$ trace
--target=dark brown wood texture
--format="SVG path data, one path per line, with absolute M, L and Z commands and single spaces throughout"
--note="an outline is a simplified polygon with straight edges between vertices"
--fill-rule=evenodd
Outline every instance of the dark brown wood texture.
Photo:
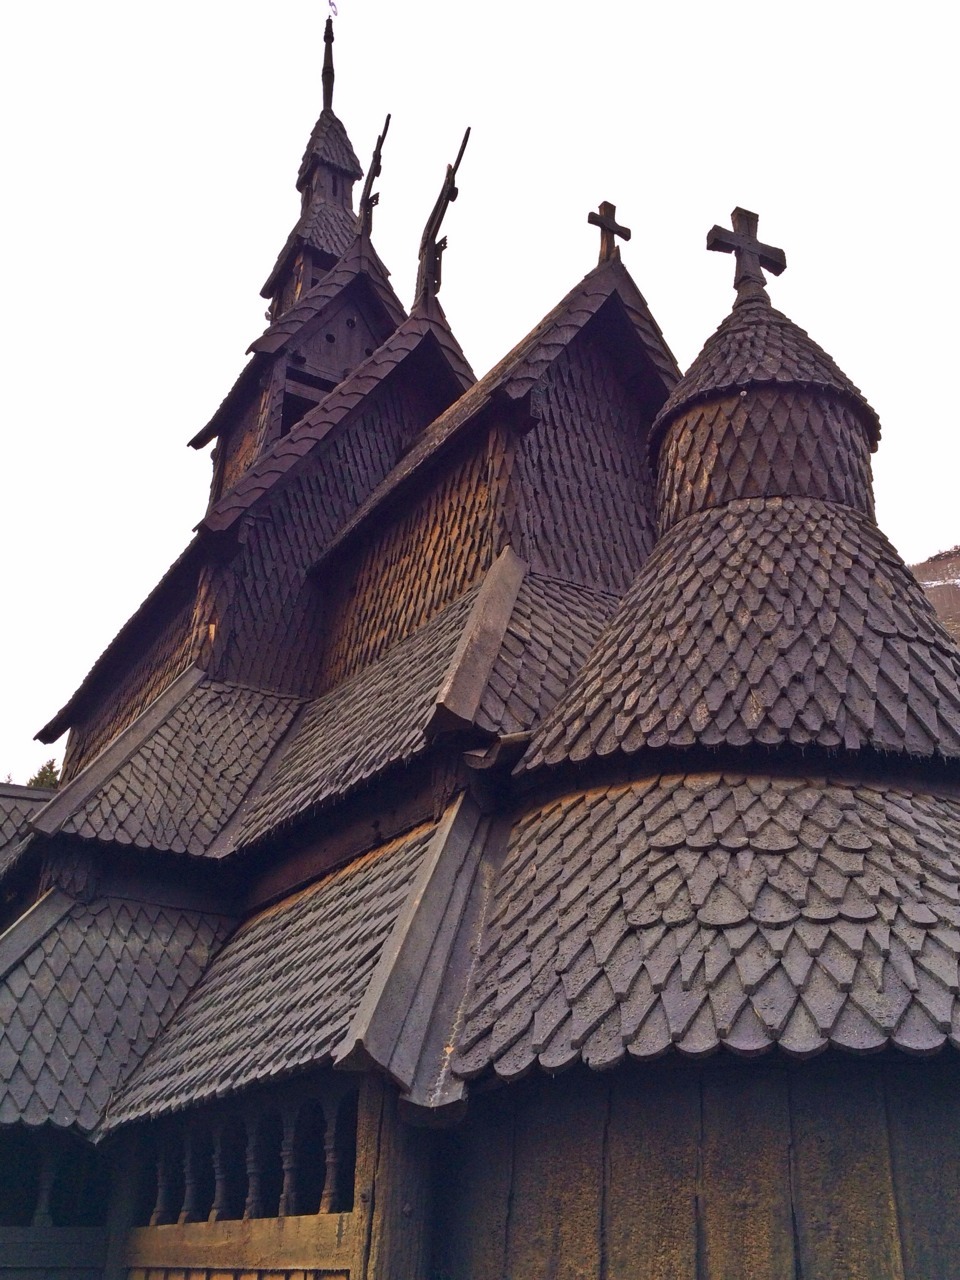
M 273 376 L 273 370 L 263 370 L 259 390 L 255 391 L 227 433 L 221 436 L 214 453 L 214 475 L 211 491 L 211 505 L 232 488 L 253 462 L 259 454 L 271 417 L 279 418 L 279 410 L 283 389 L 282 369 L 279 377 Z
M 351 1280 L 427 1280 L 430 1245 L 429 1233 L 432 1207 L 431 1161 L 435 1134 L 402 1123 L 398 1115 L 396 1090 L 378 1076 L 369 1074 L 364 1077 L 359 1106 L 354 1227 L 354 1245 Z
M 318 456 L 310 457 L 288 484 L 265 500 L 245 524 L 242 549 L 228 569 L 229 616 L 219 640 L 214 665 L 217 677 L 289 692 L 313 693 L 322 654 L 322 593 L 307 574 L 328 541 L 387 472 L 434 409 L 422 395 L 393 379 L 374 390 L 362 409 Z
M 691 514 L 741 498 L 795 496 L 845 504 L 872 518 L 874 513 L 869 442 L 865 428 L 848 404 L 836 397 L 764 387 L 694 406 L 671 424 L 660 452 L 657 488 L 657 522 L 662 533 Z
M 355 568 L 342 589 L 337 615 L 331 631 L 324 683 L 327 688 L 365 668 L 474 585 L 492 562 L 497 550 L 495 489 L 502 456 L 495 437 L 472 442 L 449 463 L 442 476 L 417 503 L 409 507 L 356 555 Z
M 194 600 L 188 598 L 168 619 L 142 649 L 133 651 L 125 670 L 119 674 L 111 688 L 98 699 L 89 715 L 79 720 L 71 731 L 61 777 L 61 786 L 73 777 L 144 710 L 164 688 L 194 660 L 201 638 L 196 633 L 194 625 Z
M 536 573 L 554 576 L 621 594 L 629 585 L 654 544 L 653 479 L 646 460 L 645 427 L 635 398 L 627 390 L 598 338 L 583 334 L 560 353 L 543 378 L 535 404 L 540 420 L 516 442 L 516 457 L 505 502 L 505 538 Z
M 541 1280 L 545 1275 L 586 1280 L 794 1280 L 946 1280 L 960 1273 L 960 1235 L 954 1210 L 959 1168 L 960 1066 L 952 1056 L 934 1064 L 903 1059 L 863 1060 L 830 1057 L 814 1062 L 756 1064 L 724 1057 L 700 1065 L 680 1060 L 598 1076 L 577 1072 L 552 1081 L 544 1078 L 475 1098 L 466 1124 L 446 1136 L 436 1217 L 435 1271 L 451 1280 Z

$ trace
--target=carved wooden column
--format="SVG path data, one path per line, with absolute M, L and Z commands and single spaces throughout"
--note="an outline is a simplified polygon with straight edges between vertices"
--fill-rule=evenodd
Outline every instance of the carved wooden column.
M 176 1221 L 181 1207 L 181 1203 L 175 1203 L 177 1186 L 176 1172 L 181 1158 L 180 1145 L 176 1140 L 175 1135 L 171 1133 L 165 1136 L 158 1145 L 157 1170 L 157 1196 L 153 1212 L 150 1219 L 150 1226 L 169 1224 Z
M 331 1213 L 337 1211 L 337 1175 L 338 1169 L 337 1122 L 342 1097 L 335 1106 L 332 1101 L 324 1110 L 324 1151 L 325 1173 L 323 1189 L 319 1209 L 320 1213 Z
M 213 1223 L 227 1217 L 229 1210 L 229 1175 L 227 1165 L 227 1153 L 224 1135 L 225 1126 L 229 1123 L 229 1119 L 222 1117 L 214 1124 L 213 1137 L 214 1197 L 208 1220 Z
M 283 1180 L 278 1212 L 279 1217 L 294 1216 L 299 1212 L 297 1183 L 299 1174 L 298 1163 L 297 1126 L 299 1109 L 295 1103 L 288 1103 L 281 1111 L 283 1130 L 281 1156 Z
M 198 1201 L 200 1185 L 200 1172 L 198 1166 L 203 1154 L 202 1146 L 194 1126 L 188 1126 L 185 1134 L 184 1157 L 184 1197 L 178 1220 L 179 1224 L 199 1221 L 201 1215 Z
M 255 1219 L 263 1216 L 261 1181 L 261 1136 L 255 1110 L 245 1114 L 246 1136 L 247 1195 L 243 1215 L 244 1219 Z
M 56 1151 L 53 1145 L 48 1141 L 43 1143 L 41 1150 L 41 1161 L 37 1196 L 32 1221 L 33 1227 L 43 1227 L 53 1225 L 50 1208 L 52 1188 L 56 1172 Z

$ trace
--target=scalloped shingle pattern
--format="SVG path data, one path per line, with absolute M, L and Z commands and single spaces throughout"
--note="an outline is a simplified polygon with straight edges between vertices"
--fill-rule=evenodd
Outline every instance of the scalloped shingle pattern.
M 229 928 L 229 920 L 182 909 L 108 898 L 88 904 L 76 903 L 65 918 L 38 943 L 0 983 L 0 1124 L 53 1125 L 91 1131 L 98 1123 L 114 1088 L 143 1056 L 200 977 Z
M 323 110 L 314 126 L 301 163 L 297 184 L 300 188 L 313 160 L 339 171 L 357 181 L 362 175 L 363 171 L 342 122 L 331 110 Z
M 872 517 L 874 512 L 868 437 L 847 404 L 821 395 L 761 387 L 734 397 L 695 406 L 672 424 L 666 433 L 658 462 L 657 517 L 661 533 L 691 514 L 746 497 L 808 497 L 846 504 Z
M 672 1047 L 695 1056 L 723 1046 L 748 1055 L 778 1046 L 801 1057 L 832 1046 L 866 1053 L 889 1044 L 917 1053 L 933 1052 L 949 1040 L 960 1048 L 960 802 L 882 785 L 843 785 L 823 780 L 698 774 L 657 778 L 559 800 L 523 818 L 514 828 L 506 860 L 496 879 L 452 1067 L 469 1078 L 491 1069 L 513 1079 L 535 1065 L 553 1073 L 581 1059 L 594 1069 L 612 1067 L 627 1055 L 652 1059 Z
M 189 694 L 135 753 L 62 824 L 61 831 L 83 837 L 179 853 L 204 854 L 237 809 L 301 705 L 301 700 L 215 682 L 206 682 Z
M 40 810 L 56 792 L 46 789 L 32 789 L 16 786 L 5 786 L 0 783 L 0 854 L 27 832 L 29 820 Z
M 654 427 L 654 436 L 688 404 L 751 386 L 776 383 L 833 391 L 855 403 L 869 430 L 874 444 L 879 437 L 879 423 L 875 413 L 853 382 L 840 370 L 831 357 L 798 326 L 764 299 L 753 298 L 736 304 L 730 314 L 708 340 L 689 370 L 674 388 L 659 414 Z
M 581 668 L 618 601 L 612 594 L 571 583 L 526 573 L 498 655 L 481 700 L 475 723 L 494 733 L 514 733 L 529 729 L 553 708 L 577 671 Z
M 111 1105 L 108 1127 L 149 1114 L 153 1116 L 227 1094 L 257 1082 L 327 1061 L 348 1030 L 415 877 L 435 828 L 431 826 L 396 840 L 248 920 L 222 950 L 180 1016 Z
M 316 198 L 308 206 L 297 223 L 293 234 L 320 251 L 340 256 L 346 252 L 356 235 L 356 215 L 342 206 Z
M 389 766 L 407 762 L 427 747 L 426 731 L 444 675 L 451 660 L 477 591 L 473 589 L 378 661 L 311 704 L 263 790 L 241 822 L 236 843 L 246 845 L 271 834 L 325 802 L 356 787 Z
M 917 583 L 873 522 L 848 508 L 807 499 L 748 499 L 690 517 L 662 537 L 576 681 L 534 737 L 521 769 L 645 748 L 789 743 L 855 750 L 867 747 L 922 756 L 960 757 L 960 656 Z

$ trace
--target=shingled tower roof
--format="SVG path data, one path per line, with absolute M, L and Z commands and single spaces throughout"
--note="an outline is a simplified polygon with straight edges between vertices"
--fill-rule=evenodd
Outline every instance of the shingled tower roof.
M 737 210 L 734 235 L 716 246 L 738 251 L 738 303 L 658 414 L 658 542 L 577 677 L 535 734 L 516 772 L 527 780 L 530 796 L 514 823 L 492 890 L 451 1064 L 461 1083 L 490 1072 L 511 1081 L 536 1066 L 553 1073 L 578 1062 L 604 1070 L 626 1058 L 651 1059 L 672 1047 L 696 1057 L 723 1047 L 749 1055 L 774 1048 L 804 1058 L 831 1046 L 863 1053 L 893 1046 L 924 1054 L 960 1040 L 957 1006 L 960 913 L 956 904 L 960 714 L 960 656 L 902 561 L 874 524 L 868 455 L 877 433 L 875 416 L 833 361 L 767 301 L 760 265 L 783 269 L 783 253 L 756 243 L 756 217 Z
M 301 213 L 261 291 L 262 296 L 273 299 L 270 316 L 275 321 L 294 300 L 287 287 L 289 274 L 297 272 L 297 259 L 306 249 L 312 260 L 310 264 L 316 272 L 329 269 L 348 248 L 356 230 L 352 193 L 353 185 L 363 172 L 344 126 L 332 109 L 334 78 L 332 47 L 334 38 L 332 20 L 327 18 L 324 35 L 323 108 L 309 139 L 298 174 L 297 188 L 301 195 Z M 301 281 L 301 287 L 310 288 L 312 280 Z
M 525 769 L 646 748 L 790 744 L 856 751 L 865 748 L 922 756 L 960 757 L 960 657 L 908 569 L 874 523 L 869 454 L 879 434 L 876 416 L 848 378 L 802 330 L 772 308 L 762 285 L 751 279 L 739 287 L 737 303 L 657 415 L 659 542 L 576 682 L 532 743 Z

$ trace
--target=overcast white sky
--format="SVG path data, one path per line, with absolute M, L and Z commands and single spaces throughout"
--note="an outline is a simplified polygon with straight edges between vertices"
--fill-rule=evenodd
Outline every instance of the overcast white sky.
M 760 238 L 786 249 L 789 269 L 770 286 L 773 300 L 827 349 L 878 409 L 885 434 L 875 464 L 879 522 L 910 563 L 960 541 L 956 367 L 957 338 L 957 8 L 943 3 L 884 4 L 837 1 L 640 4 L 525 0 L 498 6 L 436 0 L 338 0 L 335 107 L 365 165 L 386 111 L 392 111 L 374 237 L 403 301 L 411 301 L 420 231 L 466 124 L 474 128 L 448 221 L 442 304 L 478 375 L 510 348 L 595 263 L 598 239 L 585 214 L 607 198 L 634 233 L 622 254 L 684 368 L 733 303 L 731 258 L 704 252 L 705 231 L 738 204 L 760 212 Z M 0 539 L 4 560 L 0 774 L 22 782 L 51 751 L 30 739 L 69 696 L 109 640 L 185 544 L 205 505 L 210 460 L 184 447 L 230 387 L 264 321 L 259 289 L 297 215 L 296 168 L 321 103 L 322 0 L 169 0 L 161 6 L 117 0 L 37 0 L 4 8 L 0 25 L 3 138 L 4 452 Z

